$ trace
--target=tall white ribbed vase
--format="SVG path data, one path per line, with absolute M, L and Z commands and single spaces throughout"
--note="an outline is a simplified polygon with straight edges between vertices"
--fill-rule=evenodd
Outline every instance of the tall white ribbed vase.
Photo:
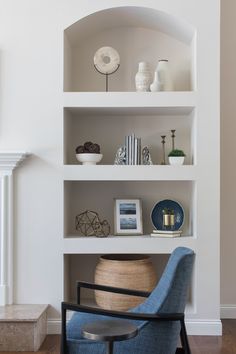
M 152 76 L 150 71 L 149 66 L 147 62 L 140 62 L 139 65 L 138 71 L 135 76 L 136 91 L 141 92 L 145 92 L 150 90 L 150 85 L 152 80 Z
M 174 89 L 173 81 L 170 73 L 168 60 L 164 59 L 160 60 L 159 61 L 156 70 L 156 77 L 158 80 L 158 86 L 160 91 L 173 91 Z

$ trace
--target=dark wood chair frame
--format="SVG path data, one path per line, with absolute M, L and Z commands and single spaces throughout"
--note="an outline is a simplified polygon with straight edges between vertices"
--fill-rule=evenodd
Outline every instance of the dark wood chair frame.
M 122 294 L 134 296 L 147 297 L 151 294 L 150 292 L 135 290 L 121 288 L 102 285 L 95 284 L 86 282 L 78 281 L 77 284 L 77 304 L 70 303 L 66 302 L 62 302 L 61 306 L 62 318 L 61 343 L 61 354 L 67 354 L 66 331 L 66 314 L 67 310 L 78 312 L 89 313 L 113 317 L 133 320 L 146 321 L 154 321 L 158 322 L 163 321 L 179 321 L 181 325 L 180 336 L 182 348 L 176 348 L 176 354 L 192 354 L 189 346 L 185 323 L 184 318 L 184 313 L 159 313 L 155 314 L 127 312 L 107 310 L 104 309 L 91 307 L 80 304 L 80 300 L 81 288 L 84 288 L 94 290 L 99 290 L 109 292 Z

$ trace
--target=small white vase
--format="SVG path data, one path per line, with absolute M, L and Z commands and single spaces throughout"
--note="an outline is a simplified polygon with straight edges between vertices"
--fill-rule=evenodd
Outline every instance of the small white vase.
M 146 62 L 140 62 L 138 71 L 135 76 L 136 91 L 140 92 L 144 92 L 149 91 L 150 86 L 152 78 L 148 63 Z
M 170 72 L 168 60 L 164 59 L 163 60 L 159 60 L 156 70 L 157 74 L 157 78 L 159 82 L 160 87 L 162 91 L 172 91 L 174 90 L 173 83 Z
M 150 91 L 152 92 L 163 91 L 163 86 L 159 79 L 158 74 L 158 73 L 156 70 L 154 74 L 154 79 L 151 85 L 150 86 Z

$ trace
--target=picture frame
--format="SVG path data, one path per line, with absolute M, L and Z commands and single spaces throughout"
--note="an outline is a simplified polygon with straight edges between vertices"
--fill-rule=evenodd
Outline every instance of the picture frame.
M 142 208 L 141 199 L 114 199 L 114 234 L 122 236 L 122 235 L 126 236 L 131 235 L 142 235 L 143 233 L 142 212 Z

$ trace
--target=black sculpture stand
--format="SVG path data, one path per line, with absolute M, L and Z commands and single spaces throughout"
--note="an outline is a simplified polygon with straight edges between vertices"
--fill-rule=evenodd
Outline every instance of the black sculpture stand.
M 120 65 L 119 63 L 117 66 L 117 67 L 113 72 L 109 73 L 104 73 L 99 70 L 96 66 L 95 64 L 94 66 L 97 72 L 99 72 L 101 74 L 106 76 L 106 92 L 108 92 L 108 79 L 109 75 L 112 75 L 113 74 L 119 69 Z

